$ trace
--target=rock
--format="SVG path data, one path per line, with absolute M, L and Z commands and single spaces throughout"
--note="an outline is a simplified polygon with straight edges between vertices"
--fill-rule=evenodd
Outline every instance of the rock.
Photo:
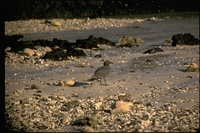
M 87 116 L 76 120 L 73 122 L 72 121 L 72 125 L 81 126 L 89 126 L 95 128 L 97 127 L 98 123 L 99 122 L 92 117 L 89 117 Z
M 35 51 L 29 48 L 25 48 L 23 52 L 25 54 L 29 56 L 33 56 L 35 53 Z
M 101 58 L 103 56 L 101 54 L 97 54 L 93 57 L 97 58 Z
M 11 47 L 6 47 L 5 50 L 6 52 L 11 51 Z
M 43 58 L 45 59 L 56 60 L 54 61 L 63 60 L 67 60 L 68 59 L 68 55 L 66 54 L 66 50 L 62 49 L 55 49 L 50 52 L 47 52 L 44 56 Z
M 143 53 L 145 54 L 149 53 L 147 54 L 153 54 L 157 52 L 165 52 L 160 48 L 151 48 L 153 49 L 149 49 Z
M 65 82 L 66 86 L 67 86 L 71 87 L 75 85 L 75 81 L 73 80 L 66 80 Z
M 94 104 L 94 108 L 97 110 L 100 110 L 102 107 L 102 102 L 99 102 Z
M 143 43 L 144 41 L 140 38 L 133 38 L 129 36 L 125 36 L 121 38 L 120 37 L 117 41 L 117 45 L 119 45 L 116 47 L 126 47 L 139 46 L 139 44 Z
M 171 45 L 173 41 L 171 40 L 165 40 L 164 44 Z
M 109 40 L 102 37 L 99 37 L 98 42 L 99 40 L 99 44 L 105 44 L 111 46 L 115 46 L 115 43 Z
M 77 100 L 74 100 L 70 101 L 66 103 L 64 103 L 61 107 L 61 111 L 68 111 L 72 108 L 78 107 L 77 106 L 81 103 Z
M 193 63 L 189 66 L 188 67 L 185 71 L 188 72 L 198 72 L 199 70 L 199 68 L 197 64 Z
M 90 35 L 88 39 L 78 39 L 76 40 L 76 44 L 79 46 L 77 47 L 89 49 L 95 48 L 98 48 L 97 43 L 97 39 L 93 37 L 95 36 L 91 35 L 91 37 Z
M 57 21 L 53 22 L 51 22 L 51 26 L 52 25 L 56 27 L 61 27 L 61 23 Z
M 31 87 L 31 89 L 37 89 L 37 90 L 41 88 L 37 85 L 33 84 Z
M 81 132 L 95 132 L 95 130 L 89 126 L 84 126 Z
M 100 48 L 96 45 L 99 44 L 105 44 L 110 46 L 114 46 L 115 44 L 115 43 L 107 39 L 101 37 L 97 38 L 96 38 L 92 35 L 91 35 L 87 38 L 89 39 L 77 39 L 76 42 L 77 47 L 88 49 L 96 48 Z
M 87 56 L 83 50 L 72 49 L 67 51 L 67 56 L 81 57 L 86 57 Z
M 200 43 L 199 42 L 200 40 L 196 38 L 192 35 L 189 33 L 187 34 L 181 34 L 173 35 L 172 39 L 173 43 L 172 41 L 172 46 L 181 45 L 199 45 Z
M 112 110 L 112 113 L 123 113 L 131 111 L 131 109 L 130 108 L 134 105 L 130 102 L 116 101 L 115 106 L 116 108 Z
M 127 102 L 128 100 L 128 102 L 131 101 L 132 101 L 132 97 L 131 94 L 124 94 L 122 95 L 118 95 L 118 99 L 121 101 Z
M 59 81 L 59 85 L 62 86 L 67 86 L 71 87 L 75 85 L 75 81 L 70 79 L 71 80 L 64 80 L 66 81 L 63 80 Z
M 84 63 L 81 63 L 75 66 L 78 68 L 85 68 L 86 66 L 87 65 L 83 62 Z

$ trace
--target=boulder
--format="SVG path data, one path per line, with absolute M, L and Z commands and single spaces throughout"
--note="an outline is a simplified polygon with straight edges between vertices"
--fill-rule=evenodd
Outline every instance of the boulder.
M 172 46 L 181 45 L 199 45 L 199 39 L 195 38 L 194 36 L 189 33 L 187 34 L 181 34 L 173 35 L 172 39 L 173 43 L 172 41 Z
M 62 49 L 55 49 L 50 52 L 47 52 L 44 56 L 43 58 L 46 59 L 55 60 L 56 61 L 60 60 L 64 60 L 68 59 L 68 55 L 66 54 L 66 50 Z
M 139 46 L 139 44 L 143 43 L 144 41 L 140 38 L 133 38 L 129 36 L 125 36 L 123 37 L 118 39 L 117 42 L 118 47 L 126 47 Z
M 96 38 L 92 35 L 91 35 L 87 38 L 89 39 L 77 39 L 76 42 L 76 46 L 82 48 L 89 49 L 96 48 L 100 48 L 96 45 L 99 44 L 105 44 L 110 46 L 114 46 L 115 44 L 115 43 L 109 40 L 102 37 Z
M 96 37 L 95 39 L 93 35 L 91 35 L 91 37 L 90 35 L 88 39 L 77 39 L 76 42 L 77 47 L 83 48 L 87 49 L 98 48 L 97 43 L 98 45 L 97 41 Z

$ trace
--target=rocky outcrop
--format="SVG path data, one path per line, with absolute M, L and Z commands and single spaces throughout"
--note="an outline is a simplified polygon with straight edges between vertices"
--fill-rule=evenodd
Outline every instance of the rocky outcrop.
M 68 59 L 69 56 L 80 57 L 86 57 L 86 55 L 84 51 L 83 50 L 79 50 L 76 48 L 82 48 L 87 49 L 98 48 L 97 44 L 102 45 L 100 44 L 105 44 L 110 46 L 114 46 L 116 44 L 115 43 L 109 40 L 102 37 L 96 38 L 92 35 L 87 38 L 89 39 L 78 39 L 77 38 L 76 43 L 70 42 L 66 40 L 56 39 L 58 38 L 53 38 L 53 41 L 50 41 L 42 39 L 29 41 L 17 41 L 24 36 L 20 35 L 15 35 L 13 36 L 5 36 L 5 45 L 6 51 L 14 52 L 18 53 L 18 52 L 22 51 L 23 54 L 30 56 L 37 55 L 37 56 L 45 59 L 56 60 L 64 60 Z M 43 51 L 42 54 L 40 50 L 40 52 L 37 50 L 42 48 L 40 47 L 47 47 L 53 50 L 48 51 Z M 47 21 L 46 21 L 46 23 L 51 23 Z M 46 52 L 45 54 L 43 53 Z
M 101 37 L 97 38 L 96 38 L 92 35 L 91 35 L 87 38 L 89 39 L 77 39 L 76 42 L 76 46 L 82 48 L 89 49 L 94 48 L 98 48 L 97 44 L 104 44 L 112 46 L 116 45 L 115 44 L 115 43 L 107 39 Z
M 173 43 L 172 41 L 172 46 L 181 45 L 199 45 L 200 40 L 196 38 L 192 35 L 189 33 L 187 34 L 181 34 L 173 35 L 172 39 Z

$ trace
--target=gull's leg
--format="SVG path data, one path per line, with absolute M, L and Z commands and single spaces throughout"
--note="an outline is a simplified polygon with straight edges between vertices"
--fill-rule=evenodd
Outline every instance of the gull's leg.
M 104 80 L 105 86 L 109 85 L 106 83 L 106 77 Z
M 102 85 L 101 80 L 100 78 L 100 85 Z

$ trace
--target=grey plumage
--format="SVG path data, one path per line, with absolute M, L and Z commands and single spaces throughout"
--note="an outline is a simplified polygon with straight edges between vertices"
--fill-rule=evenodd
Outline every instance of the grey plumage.
M 104 65 L 97 69 L 94 73 L 94 74 L 91 79 L 88 79 L 88 81 L 92 81 L 100 79 L 100 85 L 102 85 L 101 80 L 101 79 L 105 79 L 104 80 L 106 86 L 106 77 L 110 74 L 111 68 L 109 65 L 109 64 L 113 64 L 113 63 L 107 60 L 104 62 Z

